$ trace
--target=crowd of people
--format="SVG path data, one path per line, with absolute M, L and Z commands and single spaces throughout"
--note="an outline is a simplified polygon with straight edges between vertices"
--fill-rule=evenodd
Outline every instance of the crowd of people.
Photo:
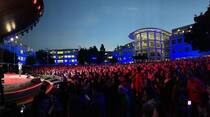
M 42 91 L 34 100 L 34 111 L 36 112 L 35 116 L 53 116 L 82 117 L 86 116 L 95 117 L 210 117 L 210 73 L 209 68 L 210 60 L 209 56 L 204 58 L 190 59 L 171 61 L 152 62 L 142 63 L 126 64 L 104 65 L 74 66 L 70 66 L 64 65 L 58 66 L 36 67 L 32 69 L 28 69 L 28 73 L 60 76 L 63 82 L 60 84 L 58 89 L 50 95 L 45 94 Z

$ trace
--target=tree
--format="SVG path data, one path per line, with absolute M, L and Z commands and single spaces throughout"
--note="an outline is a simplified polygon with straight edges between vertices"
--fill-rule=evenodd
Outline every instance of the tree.
M 83 65 L 87 62 L 88 56 L 88 50 L 84 48 L 81 48 L 78 53 L 77 57 L 77 61 L 80 62 L 78 63 Z
M 53 57 L 52 59 L 52 55 L 47 52 L 43 50 L 40 50 L 36 52 L 36 59 L 39 64 L 45 65 L 50 64 L 54 64 L 55 63 Z
M 90 47 L 89 49 L 81 48 L 78 53 L 77 58 L 78 62 L 83 65 L 84 64 L 98 64 L 104 62 L 105 58 L 105 49 L 103 45 L 102 43 L 100 50 L 99 52 L 96 46 Z
M 36 57 L 31 55 L 27 56 L 27 57 L 25 61 L 26 65 L 34 65 L 36 62 Z
M 103 63 L 105 59 L 105 52 L 106 52 L 105 48 L 103 44 L 101 44 L 100 50 L 98 54 L 99 54 L 98 57 L 98 63 Z
M 101 43 L 100 52 L 104 52 L 105 54 L 105 48 L 103 44 L 102 45 Z
M 193 48 L 194 49 L 202 51 L 209 51 L 210 49 L 209 42 L 210 44 L 210 6 L 209 6 L 207 11 L 203 14 L 202 12 L 199 16 L 195 16 L 194 19 L 195 23 L 193 24 L 191 32 L 186 33 L 185 36 L 185 40 L 186 42 L 191 44 Z

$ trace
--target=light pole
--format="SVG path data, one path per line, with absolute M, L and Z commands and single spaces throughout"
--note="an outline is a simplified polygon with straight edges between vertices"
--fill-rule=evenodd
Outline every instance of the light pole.
M 18 36 L 15 36 L 15 38 L 13 37 L 10 39 L 12 48 L 13 48 L 13 70 L 15 73 L 15 65 L 16 61 L 15 52 L 16 42 L 18 38 Z M 12 51 L 12 50 L 11 49 L 11 51 Z

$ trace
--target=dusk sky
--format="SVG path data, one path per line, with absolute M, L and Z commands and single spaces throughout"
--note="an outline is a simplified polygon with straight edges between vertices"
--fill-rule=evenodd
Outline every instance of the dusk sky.
M 90 48 L 88 47 L 95 45 L 99 48 L 102 42 L 107 50 L 112 50 L 118 45 L 122 45 L 132 41 L 128 37 L 129 33 L 141 28 L 150 27 L 160 28 L 171 32 L 171 29 L 190 24 L 194 23 L 193 18 L 195 14 L 199 15 L 201 11 L 202 12 L 206 12 L 209 2 L 208 0 L 45 0 L 45 11 L 43 16 L 40 21 L 34 29 L 27 34 L 25 34 L 22 38 L 25 43 L 36 50 L 45 48 L 52 49 L 76 48 L 83 47 Z

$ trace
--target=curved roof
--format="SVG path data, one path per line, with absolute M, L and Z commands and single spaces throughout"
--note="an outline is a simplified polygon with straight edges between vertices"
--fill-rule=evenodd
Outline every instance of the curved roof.
M 0 0 L 0 37 L 1 39 L 4 38 L 4 37 L 12 34 L 16 34 L 21 31 L 21 32 L 25 32 L 28 28 L 32 29 L 34 25 L 38 22 L 40 17 L 43 15 L 44 9 L 44 5 L 43 0 Z M 28 33 L 28 30 L 27 31 Z
M 149 27 L 147 28 L 143 28 L 136 30 L 133 32 L 129 34 L 129 38 L 132 39 L 134 39 L 134 34 L 141 32 L 149 31 L 154 30 L 158 32 L 162 32 L 167 34 L 170 35 L 171 35 L 171 33 L 165 30 L 157 28 Z

